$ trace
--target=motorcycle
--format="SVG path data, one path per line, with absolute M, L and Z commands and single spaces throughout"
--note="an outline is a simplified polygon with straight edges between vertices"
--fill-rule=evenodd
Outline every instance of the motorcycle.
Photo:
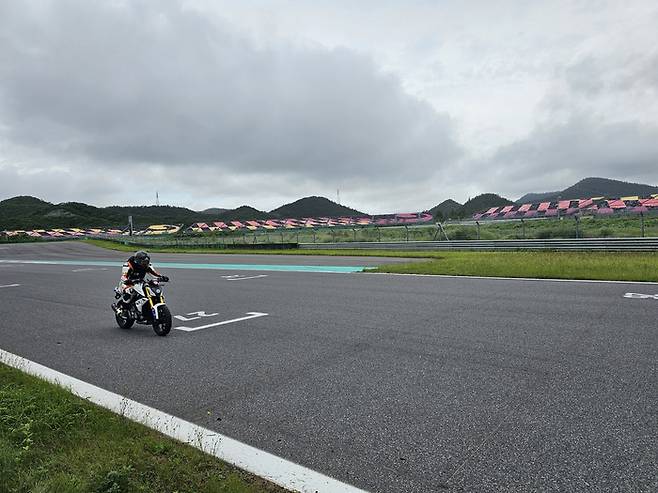
M 159 336 L 166 336 L 172 328 L 172 318 L 171 313 L 165 302 L 161 283 L 168 282 L 168 278 L 159 277 L 147 280 L 137 281 L 132 285 L 133 294 L 125 293 L 119 284 L 114 290 L 116 299 L 123 297 L 128 304 L 120 313 L 116 313 L 116 304 L 111 305 L 115 311 L 115 316 L 118 326 L 123 329 L 130 329 L 135 323 L 146 325 L 152 325 L 154 332 Z

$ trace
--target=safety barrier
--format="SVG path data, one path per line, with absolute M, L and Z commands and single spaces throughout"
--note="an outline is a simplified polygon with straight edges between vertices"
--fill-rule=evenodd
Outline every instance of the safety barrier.
M 299 243 L 299 249 L 370 249 L 393 250 L 465 250 L 498 251 L 539 250 L 570 251 L 646 251 L 653 252 L 658 251 L 658 238 L 594 238 L 572 239 L 538 239 L 516 240 L 465 240 L 443 241 L 375 242 L 309 243 Z

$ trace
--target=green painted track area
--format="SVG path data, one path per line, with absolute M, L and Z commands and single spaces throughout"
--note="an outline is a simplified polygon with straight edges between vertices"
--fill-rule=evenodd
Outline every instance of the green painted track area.
M 267 271 L 294 272 L 327 273 L 351 273 L 363 271 L 365 267 L 361 266 L 338 266 L 316 265 L 283 265 L 261 264 L 236 264 L 202 263 L 158 262 L 157 268 L 178 269 L 219 270 Z M 49 265 L 90 266 L 109 267 L 119 267 L 124 263 L 120 261 L 83 260 L 0 260 L 0 264 L 26 264 Z

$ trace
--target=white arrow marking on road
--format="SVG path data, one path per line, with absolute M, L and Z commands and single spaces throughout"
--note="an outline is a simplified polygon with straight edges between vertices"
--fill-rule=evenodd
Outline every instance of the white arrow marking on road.
M 651 294 L 631 293 L 626 293 L 623 298 L 638 299 L 653 299 L 658 300 L 658 294 Z
M 206 325 L 198 327 L 174 327 L 174 329 L 189 332 L 200 330 L 204 329 L 228 324 L 242 321 L 261 317 L 268 316 L 268 313 L 254 312 L 247 312 L 247 316 Z
M 199 312 L 195 312 L 187 313 L 188 316 L 194 315 L 198 315 L 190 318 L 180 315 L 175 315 L 174 318 L 186 322 L 199 319 L 203 317 L 212 317 L 218 315 L 218 313 L 214 313 L 206 314 L 205 311 L 197 311 Z
M 21 285 L 19 284 L 11 284 L 7 285 L 0 285 L 0 288 L 17 287 Z
M 236 281 L 250 279 L 254 279 L 268 277 L 268 275 L 259 275 L 242 277 L 238 275 L 234 275 L 230 276 L 221 276 L 228 281 Z

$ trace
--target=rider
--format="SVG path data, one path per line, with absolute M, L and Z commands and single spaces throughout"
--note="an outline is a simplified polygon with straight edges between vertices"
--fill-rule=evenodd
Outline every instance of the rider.
M 137 282 L 143 281 L 146 274 L 150 274 L 159 278 L 164 281 L 168 281 L 168 277 L 160 275 L 150 264 L 150 257 L 148 253 L 140 250 L 130 257 L 124 264 L 122 269 L 121 284 L 121 288 L 122 296 L 114 307 L 118 314 L 132 302 L 133 294 L 132 286 Z

